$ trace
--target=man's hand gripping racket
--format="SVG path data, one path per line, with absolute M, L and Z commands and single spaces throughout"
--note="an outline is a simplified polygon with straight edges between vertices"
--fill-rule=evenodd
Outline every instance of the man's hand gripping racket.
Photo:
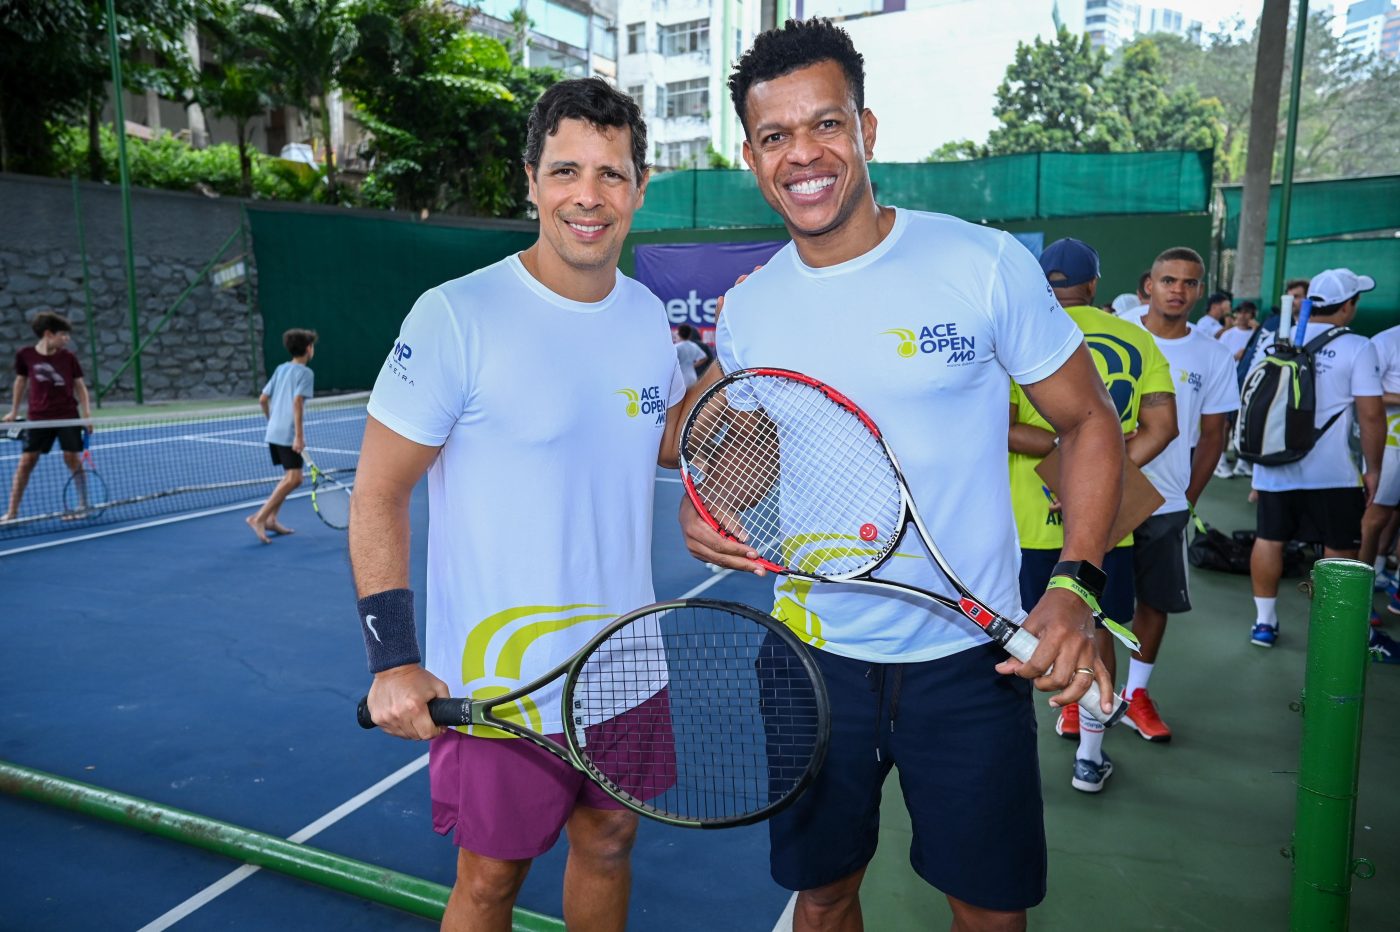
M 681 479 L 700 518 L 713 530 L 748 549 L 754 564 L 774 572 L 813 580 L 846 582 L 915 593 L 957 612 L 973 622 L 1017 660 L 1027 664 L 1041 642 L 1035 635 L 994 611 L 971 593 L 945 559 L 924 525 L 894 455 L 873 420 L 845 396 L 815 379 L 782 369 L 748 369 L 729 374 L 700 397 L 681 430 Z M 911 524 L 955 594 L 944 595 L 872 575 L 893 556 Z M 1114 695 L 1111 712 L 1104 711 L 1100 683 L 1094 682 L 1078 701 L 1084 710 L 1105 724 L 1117 723 L 1127 705 Z M 802 544 L 819 538 L 825 545 L 815 549 Z M 1100 663 L 1094 678 L 1107 682 Z

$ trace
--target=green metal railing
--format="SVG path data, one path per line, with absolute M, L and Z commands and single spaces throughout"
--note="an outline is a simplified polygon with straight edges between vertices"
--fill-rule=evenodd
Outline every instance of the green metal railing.
M 431 919 L 440 920 L 450 891 L 446 886 L 277 837 L 82 782 L 0 761 L 0 792 L 65 808 L 197 847 Z M 564 932 L 561 920 L 516 908 L 513 919 L 513 932 Z
M 1290 912 L 1292 932 L 1344 932 L 1349 927 L 1351 876 L 1369 878 L 1374 872 L 1369 860 L 1352 858 L 1366 667 L 1369 662 L 1367 647 L 1374 575 L 1372 567 L 1355 560 L 1330 558 L 1318 561 L 1313 567 L 1312 598 L 1304 690 L 1298 708 L 1303 718 L 1295 829 L 1289 853 L 1293 863 Z

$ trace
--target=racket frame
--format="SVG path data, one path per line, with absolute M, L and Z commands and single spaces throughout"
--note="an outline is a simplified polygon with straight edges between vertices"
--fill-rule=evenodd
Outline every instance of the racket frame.
M 567 660 L 536 679 L 508 693 L 486 700 L 456 698 L 431 700 L 428 704 L 434 723 L 450 727 L 472 725 L 491 727 L 524 739 L 568 762 L 624 807 L 656 821 L 678 827 L 711 829 L 741 826 L 761 821 L 786 808 L 809 786 L 824 762 L 829 740 L 830 724 L 829 700 L 823 678 L 807 648 L 785 625 L 770 616 L 738 603 L 704 599 L 681 599 L 645 606 L 623 615 L 608 624 Z M 804 773 L 781 798 L 740 817 L 717 819 L 688 819 L 655 809 L 646 801 L 635 798 L 616 785 L 587 758 L 583 734 L 589 725 L 573 712 L 573 696 L 578 677 L 590 657 L 616 632 L 644 616 L 686 609 L 711 609 L 745 616 L 783 641 L 809 676 L 813 688 L 816 717 L 816 742 Z M 562 676 L 564 681 L 560 702 L 560 713 L 565 742 L 561 744 L 517 722 L 495 716 L 492 711 L 529 695 Z M 361 725 L 365 723 L 368 713 L 363 699 L 361 703 Z
M 310 497 L 313 510 L 319 519 L 327 526 L 337 530 L 346 530 L 349 524 L 347 515 L 346 524 L 338 524 L 329 519 L 322 511 L 318 497 L 324 487 L 333 490 L 344 490 L 348 495 L 352 495 L 352 488 L 336 479 L 320 469 L 308 454 L 304 450 L 302 455 L 311 474 L 312 485 Z
M 792 380 L 817 390 L 856 417 L 876 438 L 893 468 L 899 491 L 903 525 L 886 546 L 863 565 L 838 574 L 819 575 L 787 567 L 760 556 L 752 561 L 777 574 L 821 582 L 840 582 L 878 589 L 896 588 L 926 598 L 963 616 L 983 630 L 987 636 L 1019 661 L 1027 662 L 1039 644 L 1039 639 L 1014 621 L 997 612 L 975 597 L 944 557 L 923 522 L 895 454 L 874 420 L 850 398 L 819 380 L 796 371 L 771 367 L 754 367 L 728 374 L 698 397 L 682 429 L 679 446 L 681 481 L 697 512 L 709 527 L 730 541 L 745 543 L 723 528 L 709 512 L 693 482 L 685 454 L 690 433 L 707 401 L 732 385 L 753 377 L 771 377 Z M 934 563 L 958 594 L 957 600 L 905 582 L 865 578 L 885 564 L 896 551 L 912 524 Z M 1083 709 L 1108 727 L 1118 722 L 1127 711 L 1127 703 L 1116 697 L 1114 711 L 1106 717 L 1098 703 L 1099 690 L 1095 682 L 1079 701 Z

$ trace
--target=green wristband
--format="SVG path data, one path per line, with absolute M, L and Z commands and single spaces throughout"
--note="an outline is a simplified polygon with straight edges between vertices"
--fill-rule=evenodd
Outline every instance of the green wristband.
M 1051 577 L 1047 585 L 1047 592 L 1054 589 L 1066 589 L 1078 596 L 1090 609 L 1096 621 L 1100 622 L 1110 633 L 1132 651 L 1137 652 L 1140 648 L 1140 643 L 1133 633 L 1123 626 L 1105 616 L 1096 597 L 1086 588 L 1070 577 L 1059 575 Z

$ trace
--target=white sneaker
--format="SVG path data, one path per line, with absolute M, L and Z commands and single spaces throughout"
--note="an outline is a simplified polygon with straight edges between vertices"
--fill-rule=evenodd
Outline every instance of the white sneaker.
M 1222 462 L 1214 470 L 1214 476 L 1218 478 L 1225 479 L 1232 478 L 1235 474 L 1228 465 Z
M 1233 476 L 1253 476 L 1253 468 L 1252 464 L 1239 458 L 1236 462 L 1233 469 Z

